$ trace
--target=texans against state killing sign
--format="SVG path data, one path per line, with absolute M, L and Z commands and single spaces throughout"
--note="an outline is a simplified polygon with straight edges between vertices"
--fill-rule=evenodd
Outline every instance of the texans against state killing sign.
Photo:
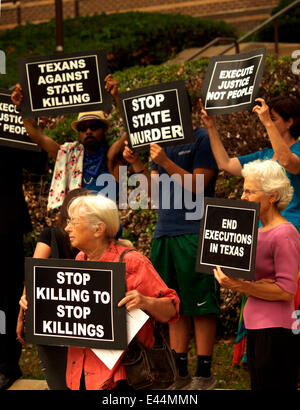
M 0 145 L 26 150 L 37 151 L 41 151 L 41 149 L 36 143 L 32 142 L 28 136 L 26 131 L 23 125 L 23 121 L 21 116 L 18 112 L 16 106 L 12 103 L 11 98 L 11 91 L 3 89 L 0 89 Z
M 253 109 L 255 98 L 257 98 L 259 87 L 259 83 L 263 73 L 266 54 L 266 49 L 264 48 L 248 53 L 226 56 L 219 56 L 211 58 L 201 90 L 200 97 L 208 114 L 225 114 L 239 111 Z
M 25 265 L 26 289 L 29 306 L 26 316 L 26 340 L 32 343 L 50 345 L 65 345 L 109 349 L 125 349 L 127 344 L 126 313 L 124 308 L 118 308 L 117 303 L 125 296 L 125 263 L 116 263 L 51 259 L 26 258 Z
M 122 93 L 120 97 L 122 112 L 127 131 L 128 138 L 130 147 L 138 152 L 144 150 L 152 143 L 157 143 L 165 145 L 163 146 L 182 144 L 194 141 L 189 98 L 183 80 L 150 86 Z
M 243 278 L 249 280 L 253 280 L 254 275 L 257 235 L 259 212 L 259 203 L 237 200 L 230 200 L 215 198 L 205 198 L 204 203 L 204 213 L 201 221 L 199 238 L 198 253 L 196 267 L 196 272 L 213 273 L 213 270 L 217 265 L 221 267 L 224 273 L 229 276 Z
M 105 84 L 104 80 L 107 68 L 107 63 L 105 51 L 89 51 L 69 54 L 62 54 L 46 57 L 38 57 L 19 59 L 19 77 L 23 90 L 22 115 L 25 117 L 52 115 L 67 113 L 91 111 L 100 110 L 109 111 L 111 107 L 111 96 L 105 89 Z

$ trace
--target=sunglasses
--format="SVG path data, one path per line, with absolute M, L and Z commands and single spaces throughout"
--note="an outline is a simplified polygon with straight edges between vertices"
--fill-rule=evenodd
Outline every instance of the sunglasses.
M 89 129 L 92 131 L 95 131 L 101 128 L 103 129 L 106 127 L 104 123 L 102 121 L 94 120 L 90 122 L 85 123 L 87 122 L 78 123 L 77 128 L 78 131 L 81 132 L 86 132 L 88 128 Z

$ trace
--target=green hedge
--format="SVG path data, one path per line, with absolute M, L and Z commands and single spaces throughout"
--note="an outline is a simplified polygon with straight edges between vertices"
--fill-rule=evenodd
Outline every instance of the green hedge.
M 300 39 L 300 6 L 298 5 L 290 10 L 284 15 L 278 19 L 278 25 L 279 41 L 287 43 L 299 43 Z M 263 29 L 254 35 L 253 40 L 254 41 L 274 42 L 274 23 L 270 23 Z M 293 0 L 281 0 L 278 5 L 272 10 L 271 15 L 275 14 L 295 1 Z
M 203 46 L 216 37 L 221 36 L 236 36 L 236 28 L 222 21 L 207 20 L 181 15 L 169 15 L 154 13 L 147 13 L 131 12 L 129 13 L 103 14 L 72 19 L 68 18 L 64 22 L 64 51 L 69 52 L 89 50 L 104 49 L 107 53 L 109 64 L 109 70 L 112 72 L 136 65 L 160 64 L 185 48 Z M 8 88 L 17 82 L 18 77 L 17 70 L 17 60 L 21 57 L 36 55 L 46 56 L 55 53 L 55 20 L 39 24 L 28 24 L 0 33 L 0 49 L 7 54 L 7 74 L 0 77 L 0 87 Z

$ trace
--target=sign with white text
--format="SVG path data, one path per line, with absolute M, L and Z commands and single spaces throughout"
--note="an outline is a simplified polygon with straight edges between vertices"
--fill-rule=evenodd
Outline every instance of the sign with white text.
M 26 258 L 25 265 L 26 289 L 29 306 L 26 316 L 26 340 L 35 344 L 76 346 L 107 349 L 125 349 L 127 345 L 126 320 L 126 312 L 124 308 L 118 308 L 117 304 L 125 295 L 125 263 L 117 263 L 52 259 Z
M 111 109 L 111 96 L 105 89 L 105 78 L 107 67 L 106 55 L 104 51 L 89 51 L 69 54 L 62 54 L 46 57 L 36 57 L 19 59 L 19 78 L 23 91 L 22 114 L 25 117 L 54 115 L 66 113 L 93 111 L 99 110 L 108 111 Z
M 259 203 L 239 200 L 231 200 L 216 198 L 205 198 L 204 203 L 204 213 L 201 221 L 199 238 L 198 253 L 196 267 L 197 272 L 213 274 L 213 270 L 216 266 L 220 266 L 224 273 L 229 276 L 242 278 L 249 280 L 253 280 L 254 274 L 258 225 L 259 213 Z
M 201 90 L 200 97 L 204 105 L 205 109 L 209 115 L 234 113 L 234 112 L 252 109 L 258 94 L 260 81 L 263 73 L 266 54 L 266 49 L 264 48 L 248 53 L 226 56 L 219 56 L 211 58 L 206 73 Z
M 184 82 L 182 80 L 173 82 L 155 85 L 133 90 L 120 94 L 122 112 L 127 132 L 129 144 L 131 148 L 137 151 L 142 151 L 148 148 L 150 143 L 157 143 L 165 146 L 192 143 L 194 140 L 191 117 L 189 97 L 186 90 Z
M 0 145 L 4 146 L 8 146 L 14 148 L 33 151 L 41 151 L 41 148 L 29 138 L 23 123 L 22 117 L 17 110 L 17 107 L 12 103 L 11 98 L 11 91 L 3 89 L 0 89 Z

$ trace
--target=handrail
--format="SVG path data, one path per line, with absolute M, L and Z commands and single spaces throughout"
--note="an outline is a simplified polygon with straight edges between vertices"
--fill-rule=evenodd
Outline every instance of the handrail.
M 238 39 L 230 38 L 226 38 L 219 37 L 213 40 L 203 47 L 195 54 L 184 61 L 186 62 L 191 60 L 218 42 L 222 40 L 226 41 L 226 40 L 230 39 L 234 42 L 231 45 L 217 55 L 223 55 L 234 47 L 235 47 L 237 53 L 239 53 L 239 44 L 243 41 L 251 36 L 255 33 L 263 28 L 271 22 L 274 21 L 274 34 L 275 52 L 278 57 L 278 23 L 277 19 L 295 6 L 300 4 L 300 0 L 295 0 L 295 1 L 269 18 L 246 34 Z
M 300 0 L 295 0 L 294 2 L 287 6 L 283 9 L 279 11 L 275 14 L 253 29 L 237 40 L 238 45 L 239 44 L 243 41 L 250 37 L 255 33 L 263 28 L 271 22 L 275 20 L 276 20 L 275 25 L 275 49 L 277 55 L 278 53 L 278 30 L 277 19 L 298 4 L 300 4 Z M 220 55 L 225 53 L 235 46 L 235 44 L 231 44 L 227 49 L 223 50 L 221 54 Z
M 232 37 L 217 37 L 202 48 L 196 53 L 192 56 L 190 57 L 186 60 L 184 61 L 189 61 L 191 60 L 212 46 L 221 41 L 229 41 L 234 42 L 235 47 L 236 49 L 236 53 L 239 53 L 239 44 L 238 44 L 236 39 Z

